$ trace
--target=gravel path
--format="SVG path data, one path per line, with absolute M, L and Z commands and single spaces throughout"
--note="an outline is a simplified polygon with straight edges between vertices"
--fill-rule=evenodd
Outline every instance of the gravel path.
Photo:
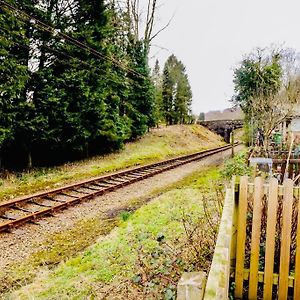
M 147 179 L 141 182 L 138 182 L 111 193 L 80 204 L 62 212 L 53 217 L 42 219 L 38 221 L 38 225 L 32 224 L 27 224 L 20 228 L 15 230 L 11 233 L 6 233 L 0 234 L 0 269 L 6 268 L 12 263 L 24 260 L 33 253 L 42 249 L 43 241 L 51 234 L 72 228 L 73 224 L 81 219 L 95 217 L 100 218 L 106 216 L 111 212 L 117 210 L 121 207 L 125 207 L 133 199 L 146 196 L 155 190 L 166 187 L 171 184 L 184 178 L 202 167 L 217 165 L 221 164 L 225 157 L 229 157 L 231 153 L 231 149 L 220 154 L 216 154 L 201 161 L 197 162 L 193 162 Z M 235 151 L 241 150 L 243 146 L 238 146 Z

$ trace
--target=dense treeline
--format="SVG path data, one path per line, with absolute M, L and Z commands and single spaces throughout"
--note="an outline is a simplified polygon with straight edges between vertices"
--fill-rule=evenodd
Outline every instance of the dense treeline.
M 53 164 L 104 153 L 121 148 L 125 141 L 131 140 L 143 135 L 151 127 L 164 120 L 169 124 L 186 122 L 190 107 L 191 96 L 184 65 L 173 56 L 167 61 L 161 82 L 157 85 L 150 73 L 148 59 L 156 5 L 156 1 L 149 1 L 145 32 L 141 37 L 139 26 L 141 22 L 137 1 L 127 1 L 124 7 L 118 1 L 63 0 L 8 0 L 0 3 L 0 168 L 20 168 Z M 169 79 L 170 86 L 166 86 Z
M 128 20 L 125 12 L 114 6 L 114 2 L 82 0 L 22 0 L 8 2 L 22 11 L 17 11 L 1 4 L 0 9 L 0 147 L 1 165 L 7 167 L 28 167 L 56 163 L 93 154 L 105 152 L 120 148 L 125 141 L 143 135 L 149 127 L 155 124 L 153 111 L 154 103 L 154 88 L 149 74 L 148 61 L 148 46 L 141 40 L 135 39 L 131 31 L 126 29 Z M 97 54 L 60 36 L 61 32 L 94 49 Z M 57 30 L 46 30 L 35 18 Z M 29 19 L 24 12 L 31 16 Z

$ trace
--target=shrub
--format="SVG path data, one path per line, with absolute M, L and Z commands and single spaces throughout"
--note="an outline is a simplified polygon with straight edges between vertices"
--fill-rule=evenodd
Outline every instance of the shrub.
M 221 176 L 226 179 L 231 179 L 233 175 L 240 176 L 247 175 L 251 175 L 251 169 L 247 164 L 247 153 L 245 152 L 239 152 L 234 158 L 226 160 L 223 167 L 221 171 Z

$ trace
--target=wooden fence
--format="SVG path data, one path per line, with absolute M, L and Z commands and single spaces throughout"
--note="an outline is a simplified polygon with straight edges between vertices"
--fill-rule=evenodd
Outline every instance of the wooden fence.
M 219 233 L 211 269 L 208 277 L 204 295 L 204 299 L 228 299 L 229 289 L 236 299 L 300 299 L 300 218 L 298 218 L 298 212 L 300 208 L 300 188 L 293 185 L 293 180 L 287 179 L 282 186 L 273 178 L 266 184 L 261 177 L 257 177 L 252 184 L 247 177 L 241 177 L 240 182 L 227 191 Z
M 300 299 L 299 283 L 300 273 L 296 275 L 297 264 L 299 264 L 300 254 L 298 245 L 300 235 L 297 217 L 298 213 L 299 199 L 299 187 L 293 187 L 293 181 L 288 179 L 284 182 L 283 186 L 279 186 L 276 179 L 271 179 L 269 184 L 265 184 L 261 178 L 255 178 L 254 184 L 248 183 L 248 177 L 242 177 L 239 186 L 238 213 L 237 240 L 237 246 L 235 270 L 235 297 L 241 299 L 245 291 L 244 280 L 248 281 L 246 285 L 249 299 L 256 299 L 261 296 L 265 299 L 272 299 L 277 296 L 280 299 L 286 299 L 290 294 L 289 287 L 294 288 L 294 299 Z M 248 264 L 248 268 L 244 267 Z

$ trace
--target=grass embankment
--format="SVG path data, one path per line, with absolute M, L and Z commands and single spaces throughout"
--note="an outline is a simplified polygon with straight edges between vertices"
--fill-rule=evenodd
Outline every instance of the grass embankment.
M 222 139 L 218 136 L 203 127 L 198 125 L 181 126 L 177 125 L 153 130 L 138 141 L 132 143 L 128 143 L 122 151 L 108 155 L 93 158 L 52 168 L 40 168 L 27 172 L 15 174 L 10 173 L 0 179 L 0 201 L 32 193 L 46 189 L 55 188 L 65 184 L 101 175 L 102 174 L 149 163 L 184 154 L 187 154 L 205 149 L 219 146 L 223 144 Z
M 25 276 L 26 269 L 41 273 L 34 280 L 32 284 L 26 286 L 6 297 L 12 299 L 175 299 L 176 283 L 184 271 L 191 271 L 201 268 L 208 268 L 213 251 L 214 239 L 216 232 L 217 220 L 212 227 L 207 219 L 207 208 L 202 199 L 216 200 L 216 195 L 212 190 L 212 186 L 216 186 L 215 182 L 219 177 L 219 171 L 214 168 L 200 171 L 153 195 L 150 202 L 133 213 L 122 213 L 116 219 L 120 224 L 108 236 L 99 238 L 101 222 L 95 222 L 89 227 L 84 225 L 84 234 L 80 228 L 81 224 L 72 230 L 73 239 L 78 244 L 85 243 L 83 238 L 77 235 L 84 235 L 87 239 L 98 236 L 97 242 L 80 254 L 55 267 L 55 262 L 60 260 L 62 255 L 73 254 L 72 246 L 62 251 L 62 236 L 50 237 L 43 252 L 35 253 L 22 267 L 16 268 L 16 274 Z M 132 199 L 133 205 L 141 205 L 150 199 Z M 41 267 L 52 265 L 52 269 Z M 62 234 L 68 241 L 68 235 Z M 215 202 L 209 202 L 212 207 Z M 36 266 L 41 266 L 39 271 Z

